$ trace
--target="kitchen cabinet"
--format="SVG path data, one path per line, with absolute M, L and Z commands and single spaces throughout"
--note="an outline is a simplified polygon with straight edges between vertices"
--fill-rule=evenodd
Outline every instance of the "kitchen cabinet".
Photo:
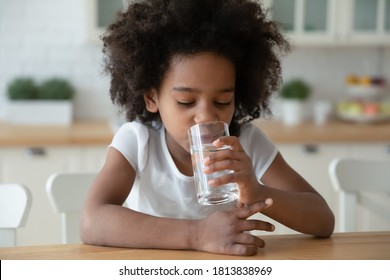
M 126 5 L 127 1 L 123 0 L 109 0 L 111 1 L 103 0 L 87 0 L 88 23 L 89 41 L 95 43 L 100 42 L 100 37 L 104 32 L 107 26 L 111 24 L 115 19 L 117 12 L 121 10 Z
M 283 28 L 296 46 L 326 46 L 353 45 L 386 46 L 390 45 L 390 0 L 345 0 L 341 1 L 335 0 L 257 0 L 262 2 L 266 8 L 270 8 L 270 16 L 277 21 L 281 23 Z M 123 0 L 87 0 L 89 40 L 95 43 L 100 42 L 99 38 L 103 33 L 106 27 L 114 21 L 117 12 L 124 8 L 129 1 Z
M 293 43 L 299 46 L 304 46 L 360 45 L 383 46 L 390 45 L 390 0 L 345 0 L 341 1 L 333 0 L 266 0 L 264 3 L 266 7 L 271 8 L 270 16 L 277 21 L 281 23 L 288 36 L 292 39 Z
M 105 162 L 106 158 L 107 150 L 107 146 L 103 146 L 93 145 L 95 146 L 82 147 L 84 148 L 80 149 L 81 156 L 80 161 L 81 159 L 81 164 L 80 169 L 84 172 L 98 172 L 103 166 Z
M 340 5 L 344 5 L 339 12 L 345 11 L 339 15 L 340 21 L 344 16 L 344 30 L 340 32 L 339 36 L 344 35 L 344 40 L 349 41 L 355 44 L 368 45 L 366 44 L 375 45 L 390 45 L 390 0 L 350 0 L 348 1 L 338 1 Z
M 336 1 L 332 0 L 269 0 L 264 2 L 267 8 L 271 8 L 271 12 L 270 17 L 280 23 L 283 29 L 296 45 L 307 45 L 328 43 L 333 41 L 335 34 L 335 29 Z
M 356 158 L 371 159 L 390 160 L 390 141 L 389 143 L 385 142 L 382 142 L 378 143 L 362 143 L 353 145 L 350 147 L 352 154 L 353 157 Z
M 46 181 L 51 174 L 59 172 L 98 172 L 103 165 L 106 151 L 106 146 L 75 146 L 51 146 L 27 148 L 25 147 L 0 147 L 0 182 L 10 182 L 21 183 L 25 185 L 31 190 L 33 197 L 32 208 L 25 227 L 17 230 L 17 244 L 23 246 L 45 244 L 55 244 L 61 242 L 60 219 L 60 215 L 54 212 L 48 200 L 45 188 Z

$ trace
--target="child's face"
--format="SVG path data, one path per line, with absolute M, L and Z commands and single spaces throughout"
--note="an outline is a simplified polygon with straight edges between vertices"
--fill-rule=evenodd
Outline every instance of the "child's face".
M 159 112 L 163 123 L 167 133 L 167 141 L 170 149 L 172 152 L 172 145 L 179 145 L 188 152 L 189 148 L 188 136 L 187 131 L 192 125 L 203 122 L 219 120 L 230 124 L 234 113 L 235 77 L 235 68 L 231 61 L 221 56 L 206 52 L 190 56 L 182 56 L 174 58 L 165 76 L 159 89 L 151 92 L 145 95 L 145 101 L 147 105 L 147 109 L 152 112 Z

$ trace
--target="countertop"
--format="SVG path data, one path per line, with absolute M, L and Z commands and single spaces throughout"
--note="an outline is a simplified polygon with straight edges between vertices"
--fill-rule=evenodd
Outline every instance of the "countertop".
M 314 144 L 319 143 L 376 143 L 390 142 L 390 122 L 366 123 L 354 123 L 341 121 L 333 119 L 322 125 L 317 125 L 312 122 L 307 122 L 294 126 L 287 126 L 277 121 L 256 120 L 252 123 L 261 128 L 275 143 L 310 143 Z
M 0 146 L 57 146 L 80 145 L 106 145 L 110 144 L 113 136 L 113 131 L 107 121 L 77 121 L 69 126 L 35 126 L 15 125 L 7 123 L 0 123 Z
M 258 126 L 276 143 L 308 143 L 312 144 L 321 143 L 384 143 L 390 143 L 390 122 L 377 123 L 373 124 L 340 122 L 342 121 L 332 120 L 322 126 L 318 126 L 313 123 L 308 122 L 295 126 L 286 126 L 277 121 L 265 120 L 255 120 L 253 123 Z M 109 122 L 101 121 L 75 121 L 71 126 L 28 126 L 14 125 L 6 123 L 0 123 L 0 146 L 36 146 L 59 145 L 108 145 L 111 141 L 114 134 Z

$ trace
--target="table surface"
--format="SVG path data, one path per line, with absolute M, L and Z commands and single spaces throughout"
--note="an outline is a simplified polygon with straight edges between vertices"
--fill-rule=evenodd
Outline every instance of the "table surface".
M 368 232 L 346 233 L 335 233 L 331 238 L 323 239 L 301 234 L 281 235 L 269 235 L 261 237 L 267 242 L 265 248 L 259 249 L 257 255 L 249 257 L 242 257 L 214 254 L 189 250 L 174 250 L 140 249 L 109 247 L 94 246 L 82 244 L 68 244 L 35 246 L 4 248 L 0 248 L 0 260 L 12 259 L 21 260 L 42 259 L 47 260 L 51 259 L 60 260 L 79 260 L 83 259 L 94 260 L 104 259 L 109 260 L 174 260 L 178 259 L 187 260 L 218 260 L 241 259 L 290 260 L 288 259 L 308 260 L 312 259 L 323 260 L 390 260 L 390 231 L 386 232 Z

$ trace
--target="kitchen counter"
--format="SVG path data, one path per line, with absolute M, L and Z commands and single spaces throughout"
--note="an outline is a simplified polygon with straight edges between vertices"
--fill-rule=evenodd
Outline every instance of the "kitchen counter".
M 0 123 L 0 146 L 46 146 L 51 145 L 56 146 L 79 145 L 106 145 L 110 144 L 113 136 L 113 132 L 108 122 L 102 121 L 77 121 L 69 126 L 32 126 L 16 125 L 5 123 Z
M 253 123 L 258 126 L 276 143 L 357 143 L 390 142 L 390 122 L 371 124 L 341 122 L 336 120 L 332 120 L 324 125 L 318 126 L 310 122 L 305 123 L 295 126 L 286 126 L 277 121 L 255 120 Z M 113 132 L 108 122 L 102 121 L 76 121 L 70 126 L 25 126 L 0 123 L 0 146 L 34 146 L 57 145 L 107 145 L 112 142 Z
M 308 143 L 312 144 L 321 143 L 357 143 L 390 142 L 390 122 L 374 123 L 352 123 L 335 120 L 331 120 L 327 123 L 323 125 L 317 125 L 311 122 L 304 123 L 294 126 L 287 126 L 277 121 L 256 120 L 252 123 L 261 128 L 275 143 Z

